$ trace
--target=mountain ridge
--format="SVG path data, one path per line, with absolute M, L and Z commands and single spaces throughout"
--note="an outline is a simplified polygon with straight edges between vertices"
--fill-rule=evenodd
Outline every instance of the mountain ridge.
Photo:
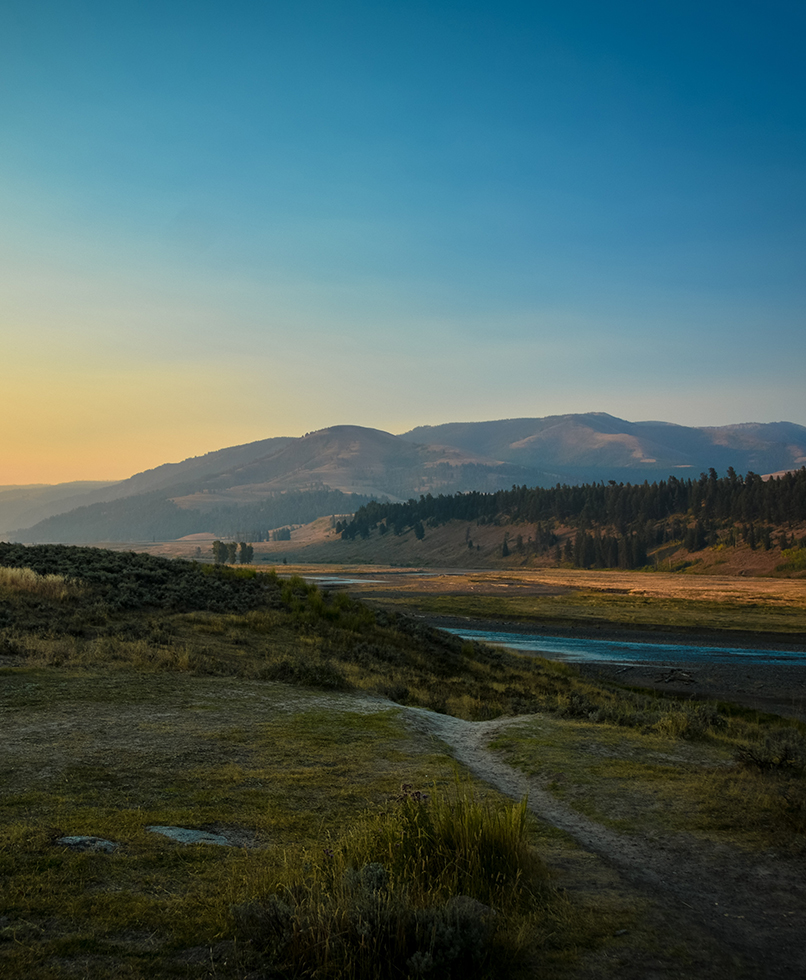
M 662 421 L 631 422 L 601 412 L 420 426 L 399 435 L 363 426 L 337 424 L 296 437 L 275 437 L 218 450 L 175 463 L 166 463 L 116 483 L 90 487 L 78 493 L 76 483 L 47 488 L 46 508 L 37 511 L 36 496 L 43 488 L 30 488 L 30 507 L 24 508 L 25 488 L 0 490 L 0 527 L 10 528 L 9 515 L 22 512 L 38 519 L 9 533 L 19 540 L 39 540 L 37 526 L 47 518 L 47 533 L 70 541 L 69 515 L 81 506 L 83 534 L 92 521 L 86 509 L 132 498 L 132 507 L 147 516 L 142 497 L 161 502 L 161 528 L 165 528 L 166 502 L 185 512 L 200 513 L 198 532 L 212 530 L 204 525 L 203 514 L 257 504 L 277 495 L 312 490 L 330 490 L 400 501 L 426 493 L 452 493 L 470 490 L 489 491 L 519 485 L 549 486 L 559 483 L 655 481 L 673 475 L 683 478 L 708 470 L 773 473 L 806 465 L 806 427 L 791 422 L 751 423 L 709 427 L 689 427 Z M 59 487 L 64 486 L 63 511 L 59 511 Z M 190 514 L 180 522 L 185 534 Z

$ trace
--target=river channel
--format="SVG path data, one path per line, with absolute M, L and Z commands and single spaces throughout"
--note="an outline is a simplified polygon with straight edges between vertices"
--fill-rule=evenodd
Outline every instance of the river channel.
M 778 650 L 647 642 L 602 640 L 590 638 L 563 637 L 503 631 L 460 628 L 449 628 L 445 630 L 464 639 L 504 646 L 522 653 L 532 653 L 573 662 L 601 662 L 631 664 L 675 665 L 680 663 L 693 664 L 734 664 L 738 665 L 759 664 L 780 666 L 791 665 L 806 666 L 806 650 Z

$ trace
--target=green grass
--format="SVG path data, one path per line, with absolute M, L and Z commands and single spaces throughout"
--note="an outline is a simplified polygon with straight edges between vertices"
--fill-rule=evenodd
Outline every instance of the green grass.
M 369 808 L 381 806 L 406 781 L 449 783 L 454 779 L 451 761 L 411 738 L 396 709 L 354 710 L 331 695 L 299 692 L 277 684 L 179 675 L 152 675 L 120 670 L 111 673 L 30 670 L 3 672 L 1 709 L 7 725 L 0 757 L 0 919 L 0 975 L 40 978 L 72 974 L 86 955 L 100 958 L 97 976 L 205 976 L 175 961 L 187 948 L 233 941 L 230 906 L 247 898 L 297 848 L 313 849 L 355 826 Z M 154 824 L 210 829 L 257 848 L 179 845 L 145 829 Z M 86 834 L 118 842 L 115 854 L 77 854 L 55 843 L 60 836 Z M 234 961 L 220 975 L 238 977 Z
M 620 832 L 667 837 L 692 834 L 712 843 L 732 843 L 743 848 L 800 851 L 806 830 L 806 726 L 761 726 L 741 718 L 725 719 L 693 743 L 679 739 L 671 726 L 657 725 L 652 729 L 614 727 L 575 719 L 547 718 L 511 729 L 494 740 L 493 747 L 511 764 L 540 779 L 557 796 L 591 818 Z M 795 760 L 789 765 L 775 748 L 787 743 L 797 747 Z
M 586 680 L 566 665 L 468 643 L 301 582 L 204 572 L 205 592 L 192 569 L 182 568 L 183 591 L 172 592 L 171 567 L 159 565 L 160 587 L 175 605 L 155 606 L 148 566 L 128 592 L 130 605 L 105 606 L 90 583 L 64 593 L 17 586 L 29 577 L 13 574 L 0 595 L 0 651 L 13 666 L 0 670 L 0 944 L 0 974 L 40 980 L 67 977 L 245 977 L 273 961 L 289 976 L 310 953 L 301 934 L 317 935 L 330 951 L 318 975 L 359 976 L 367 954 L 409 964 L 411 975 L 471 973 L 466 957 L 481 957 L 488 975 L 567 976 L 584 952 L 611 948 L 614 932 L 641 924 L 644 906 L 609 878 L 607 870 L 559 834 L 524 819 L 522 808 L 455 787 L 454 766 L 437 743 L 409 731 L 399 708 L 379 700 L 368 706 L 351 693 L 368 692 L 472 719 L 545 711 L 540 721 L 502 736 L 496 745 L 516 765 L 536 774 L 566 801 L 623 833 L 694 834 L 707 841 L 791 850 L 804 832 L 803 727 L 717 705 L 698 704 Z M 154 823 L 206 829 L 231 837 L 234 847 L 183 846 L 145 830 Z M 77 854 L 55 843 L 61 835 L 98 835 L 120 844 L 113 854 Z M 562 608 L 642 609 L 625 596 L 558 596 Z M 556 893 L 534 849 L 578 877 L 574 899 Z M 450 904 L 457 894 L 467 894 L 499 911 L 494 927 Z M 435 794 L 426 808 L 399 789 L 402 782 Z M 217 611 L 218 588 L 233 590 L 238 611 Z M 363 944 L 367 926 L 384 946 Z
M 538 958 L 546 975 L 561 975 L 579 948 L 594 948 L 636 911 L 615 896 L 606 909 L 571 903 L 555 891 L 534 848 L 567 849 L 565 838 L 526 819 L 523 808 L 457 783 L 454 764 L 428 737 L 412 735 L 397 708 L 367 709 L 343 694 L 301 690 L 265 681 L 119 669 L 113 670 L 18 669 L 2 671 L 0 709 L 6 722 L 0 757 L 0 974 L 42 980 L 60 977 L 242 977 L 264 965 L 269 952 L 254 934 L 248 908 L 281 893 L 300 923 L 315 897 L 330 910 L 316 929 L 330 930 L 347 899 L 352 923 L 361 926 L 363 868 L 381 864 L 395 884 L 385 897 L 387 913 L 405 926 L 407 959 L 419 952 L 439 963 L 446 953 L 435 939 L 453 936 L 476 956 L 477 915 L 450 904 L 456 894 L 471 894 L 500 912 L 482 958 L 493 975 L 513 976 Z M 155 824 L 214 830 L 245 846 L 180 845 L 145 829 Z M 56 843 L 59 837 L 84 833 L 117 842 L 114 854 L 76 853 Z M 433 797 L 427 811 L 399 789 L 404 782 L 424 789 Z M 309 954 L 284 948 L 284 966 Z

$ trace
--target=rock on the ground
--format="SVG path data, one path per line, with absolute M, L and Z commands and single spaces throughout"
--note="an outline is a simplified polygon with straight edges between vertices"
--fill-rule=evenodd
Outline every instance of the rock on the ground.
M 226 837 L 208 832 L 178 827 L 153 825 L 145 828 L 149 831 L 161 834 L 180 843 L 188 844 L 197 843 L 206 843 L 227 846 L 231 843 Z
M 98 837 L 92 836 L 79 835 L 77 836 L 66 836 L 58 839 L 56 843 L 69 847 L 74 850 L 95 852 L 112 853 L 117 849 L 118 844 Z

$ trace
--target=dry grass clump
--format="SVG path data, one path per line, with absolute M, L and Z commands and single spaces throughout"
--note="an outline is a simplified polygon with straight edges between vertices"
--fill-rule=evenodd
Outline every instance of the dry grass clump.
M 27 593 L 51 600 L 63 600 L 79 594 L 82 588 L 76 581 L 68 581 L 63 575 L 55 574 L 40 574 L 30 568 L 25 567 L 21 568 L 5 567 L 0 566 L 0 590 L 12 593 Z
M 549 918 L 545 867 L 526 841 L 526 802 L 496 807 L 460 786 L 451 798 L 421 793 L 405 785 L 389 807 L 367 819 L 344 838 L 314 855 L 305 851 L 290 857 L 268 893 L 233 909 L 237 929 L 278 978 L 307 977 L 383 980 L 395 978 L 514 977 L 535 951 Z

